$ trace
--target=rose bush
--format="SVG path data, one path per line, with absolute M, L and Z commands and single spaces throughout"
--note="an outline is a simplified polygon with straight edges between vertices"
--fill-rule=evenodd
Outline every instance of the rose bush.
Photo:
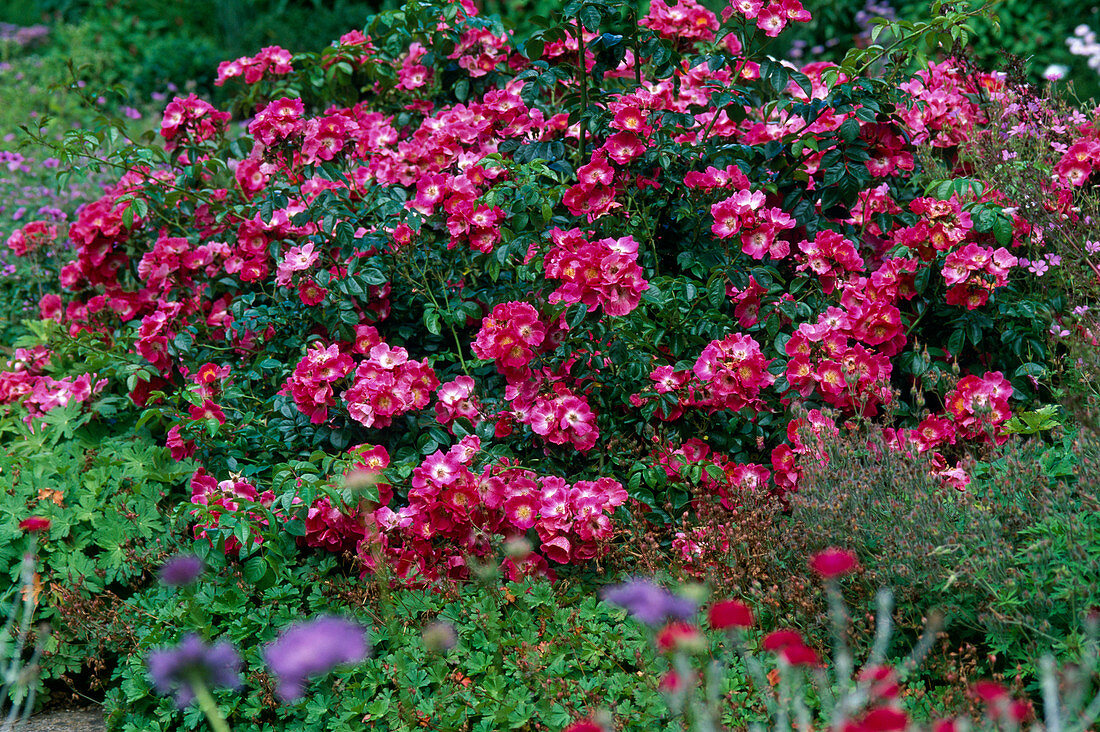
M 1043 255 L 1044 235 L 993 182 L 971 181 L 959 151 L 1024 96 L 995 74 L 966 73 L 949 60 L 933 63 L 899 86 L 860 73 L 868 64 L 791 66 L 767 55 L 772 37 L 810 17 L 797 0 L 736 2 L 717 15 L 690 0 L 658 2 L 639 20 L 615 3 L 572 1 L 559 21 L 522 40 L 466 3 L 408 3 L 315 53 L 291 54 L 273 46 L 221 65 L 217 83 L 239 91 L 223 110 L 193 94 L 168 104 L 158 140 L 123 146 L 111 161 L 125 172 L 68 227 L 75 254 L 39 306 L 47 339 L 0 373 L 8 403 L 34 393 L 49 363 L 82 362 L 94 371 L 65 387 L 95 412 L 97 390 L 126 393 L 139 423 L 161 425 L 174 458 L 198 463 L 192 482 L 194 531 L 228 553 L 247 555 L 272 531 L 287 531 L 308 547 L 355 552 L 367 572 L 381 567 L 412 583 L 467 576 L 469 557 L 493 557 L 500 542 L 527 534 L 538 549 L 521 561 L 503 560 L 509 578 L 547 573 L 600 557 L 613 539 L 615 511 L 633 499 L 660 516 L 685 510 L 699 485 L 733 506 L 744 490 L 783 496 L 797 490 L 801 461 L 821 461 L 820 436 L 876 418 L 890 448 L 920 454 L 946 486 L 966 487 L 965 455 L 1002 439 L 1013 405 L 1048 395 L 1046 319 L 1066 308 L 1058 291 L 1032 287 L 1035 272 L 1020 265 Z M 1048 139 L 1066 150 L 1044 195 L 1052 212 L 1073 219 L 1075 189 L 1092 178 L 1097 124 L 1078 114 Z M 106 132 L 73 132 L 59 156 L 76 164 L 109 138 Z M 15 256 L 41 236 L 28 226 L 7 239 Z M 51 406 L 32 397 L 33 414 Z

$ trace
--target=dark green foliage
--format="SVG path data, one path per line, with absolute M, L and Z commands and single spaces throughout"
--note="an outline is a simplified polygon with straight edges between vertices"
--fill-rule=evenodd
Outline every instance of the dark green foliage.
M 234 642 L 245 659 L 246 688 L 241 694 L 224 694 L 218 698 L 236 730 L 342 730 L 361 727 L 378 730 L 406 730 L 425 725 L 438 730 L 561 729 L 590 708 L 607 708 L 629 725 L 667 723 L 667 710 L 652 675 L 639 673 L 654 666 L 653 649 L 637 625 L 624 621 L 623 612 L 598 601 L 594 596 L 541 582 L 471 584 L 445 592 L 403 590 L 383 593 L 341 576 L 333 559 L 309 560 L 282 572 L 279 582 L 260 592 L 246 580 L 247 568 L 227 564 L 212 552 L 207 558 L 213 567 L 191 596 L 177 597 L 171 588 L 151 587 L 134 600 L 134 610 L 157 621 L 146 628 L 134 652 L 115 672 L 121 686 L 107 700 L 111 726 L 121 730 L 202 729 L 203 723 L 197 708 L 180 713 L 170 701 L 149 696 L 142 659 L 148 649 L 176 641 L 182 627 L 210 626 L 213 635 Z M 351 613 L 369 629 L 374 657 L 354 668 L 337 671 L 307 686 L 307 698 L 296 704 L 277 706 L 259 653 L 284 626 L 322 612 Z M 420 635 L 434 621 L 453 625 L 458 643 L 452 650 L 432 652 Z M 366 592 L 376 597 L 367 605 Z
M 20 565 L 29 540 L 17 523 L 29 515 L 48 517 L 52 526 L 38 540 L 39 608 L 35 618 L 54 627 L 42 663 L 41 679 L 46 682 L 89 670 L 104 671 L 104 662 L 125 649 L 102 631 L 116 623 L 133 624 L 126 610 L 105 600 L 123 602 L 138 588 L 144 586 L 172 547 L 173 533 L 179 525 L 174 515 L 182 494 L 178 489 L 188 466 L 170 460 L 167 449 L 151 443 L 147 435 L 109 436 L 100 425 L 86 425 L 77 408 L 58 407 L 32 432 L 10 416 L 0 422 L 4 450 L 0 451 L 0 515 L 7 517 L 0 524 L 0 566 L 11 585 L 18 585 Z M 82 608 L 97 608 L 101 611 L 81 616 Z M 3 613 L 13 596 L 6 596 Z

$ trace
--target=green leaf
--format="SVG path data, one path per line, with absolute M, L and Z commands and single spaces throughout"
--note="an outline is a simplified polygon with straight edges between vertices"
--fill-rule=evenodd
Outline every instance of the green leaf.
M 442 331 L 440 313 L 433 308 L 425 311 L 423 319 L 425 327 L 429 333 L 439 336 Z
M 998 244 L 1005 246 L 1011 245 L 1013 238 L 1013 227 L 1011 217 L 1001 211 L 993 223 L 992 230 Z
M 860 128 L 859 121 L 853 117 L 848 117 L 840 126 L 838 131 L 841 138 L 847 142 L 852 142 L 858 137 Z
M 567 321 L 570 329 L 578 328 L 584 320 L 588 313 L 587 307 L 582 303 L 578 303 L 578 304 L 571 306 L 568 311 Z
M 587 29 L 594 32 L 599 30 L 601 19 L 601 12 L 600 7 L 592 4 L 586 4 L 581 7 L 578 17 L 582 25 Z

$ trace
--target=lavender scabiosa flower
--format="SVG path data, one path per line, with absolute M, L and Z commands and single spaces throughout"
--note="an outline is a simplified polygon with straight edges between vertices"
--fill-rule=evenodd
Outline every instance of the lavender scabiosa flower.
M 659 625 L 668 619 L 689 620 L 696 610 L 696 603 L 689 599 L 675 595 L 649 580 L 635 579 L 607 589 L 603 592 L 603 599 L 607 602 L 624 608 L 637 619 L 649 625 Z
M 162 694 L 174 696 L 178 707 L 185 708 L 195 699 L 198 693 L 207 693 L 207 689 L 217 687 L 236 689 L 241 686 L 240 671 L 241 659 L 234 647 L 226 640 L 213 645 L 206 645 L 195 633 L 188 633 L 177 646 L 152 651 L 147 658 L 148 672 L 156 690 Z
M 290 627 L 263 651 L 264 659 L 277 680 L 277 692 L 284 701 L 293 701 L 303 696 L 306 679 L 325 673 L 339 665 L 359 662 L 365 659 L 370 651 L 364 628 L 353 622 L 333 616 L 321 616 L 308 622 Z
M 203 561 L 197 556 L 189 554 L 179 554 L 168 560 L 160 570 L 160 579 L 165 585 L 178 587 L 190 584 L 196 580 L 204 569 Z

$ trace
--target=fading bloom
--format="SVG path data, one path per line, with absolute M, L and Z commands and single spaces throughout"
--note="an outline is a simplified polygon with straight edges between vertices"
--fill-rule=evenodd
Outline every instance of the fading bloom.
M 240 671 L 241 659 L 234 647 L 226 640 L 209 647 L 195 633 L 188 633 L 176 647 L 156 650 L 148 654 L 147 665 L 149 675 L 157 691 L 162 694 L 174 696 L 178 707 L 183 709 L 195 699 L 194 683 L 198 682 L 207 687 L 221 687 L 236 689 L 241 686 Z
M 603 593 L 603 599 L 607 602 L 624 608 L 637 619 L 649 625 L 658 625 L 669 619 L 688 620 L 696 611 L 696 602 L 673 594 L 653 582 L 641 578 L 606 589 Z
M 276 640 L 265 648 L 263 655 L 265 660 L 278 682 L 277 692 L 284 701 L 293 701 L 303 697 L 305 684 L 308 678 L 326 673 L 339 665 L 360 662 L 368 656 L 369 647 L 364 629 L 352 621 L 332 616 L 320 616 L 308 622 L 291 627 L 283 632 Z
M 178 554 L 165 563 L 160 572 L 160 579 L 165 585 L 177 587 L 190 584 L 196 580 L 202 572 L 204 568 L 203 562 L 198 556 L 190 554 Z

